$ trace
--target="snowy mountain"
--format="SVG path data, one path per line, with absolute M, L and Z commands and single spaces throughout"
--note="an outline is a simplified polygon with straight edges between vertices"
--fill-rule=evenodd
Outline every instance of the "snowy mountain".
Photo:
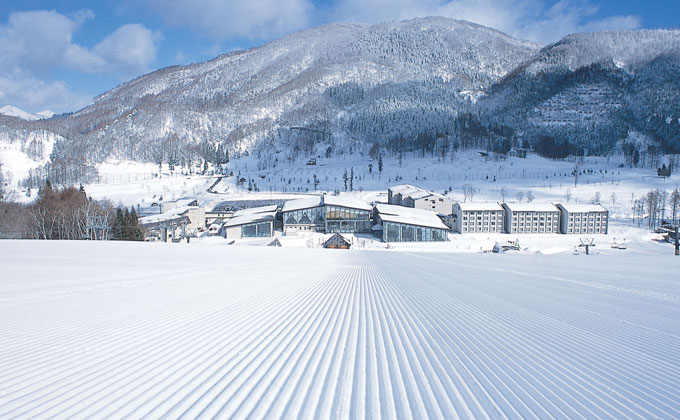
M 38 112 L 34 114 L 23 110 L 11 105 L 7 105 L 0 108 L 0 114 L 7 116 L 11 116 L 27 121 L 33 121 L 53 117 L 55 114 L 52 110 L 45 110 Z
M 629 129 L 649 136 L 663 148 L 672 148 L 673 124 L 680 116 L 679 31 L 621 31 L 571 35 L 546 48 L 473 23 L 442 18 L 429 18 L 374 25 L 339 23 L 303 30 L 257 48 L 225 54 L 207 62 L 161 69 L 119 86 L 97 97 L 93 104 L 73 114 L 36 122 L 0 119 L 0 140 L 23 143 L 27 132 L 51 132 L 55 141 L 46 173 L 95 173 L 82 164 L 93 165 L 112 158 L 151 162 L 199 164 L 204 160 L 214 160 L 217 147 L 232 154 L 254 153 L 268 163 L 293 157 L 368 151 L 377 146 L 394 152 L 416 148 L 434 156 L 435 147 L 485 147 L 502 152 L 519 145 L 540 147 L 545 136 L 553 145 L 567 138 L 574 144 L 564 148 L 570 153 L 609 153 L 615 143 L 627 137 Z
M 41 118 L 52 118 L 56 113 L 48 109 L 36 113 L 35 115 L 39 116 Z
M 541 50 L 537 55 L 517 68 L 492 88 L 480 104 L 483 111 L 480 119 L 490 124 L 511 127 L 534 147 L 542 141 L 568 145 L 562 152 L 576 153 L 607 154 L 629 136 L 629 132 L 641 132 L 654 139 L 657 152 L 680 153 L 678 120 L 680 113 L 680 31 L 656 30 L 614 31 L 569 35 L 562 40 Z
M 37 120 L 41 118 L 41 116 L 39 116 L 10 105 L 5 105 L 7 106 L 0 107 L 0 114 L 14 117 L 19 118 L 23 120 L 29 121 L 33 121 Z

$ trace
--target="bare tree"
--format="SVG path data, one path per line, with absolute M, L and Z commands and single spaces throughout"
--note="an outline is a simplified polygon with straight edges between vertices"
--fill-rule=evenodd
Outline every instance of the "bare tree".
M 658 207 L 658 198 L 657 191 L 653 190 L 650 190 L 647 195 L 648 220 L 648 226 L 650 230 L 654 230 L 656 227 L 656 219 Z
M 521 203 L 524 198 L 524 193 L 523 191 L 519 191 L 516 196 L 518 201 L 519 202 Z
M 596 192 L 592 200 L 592 203 L 595 204 L 599 204 L 601 201 L 601 196 L 600 192 Z
M 571 191 L 570 189 L 567 189 L 565 193 L 565 199 L 567 203 L 569 202 L 572 196 Z
M 529 189 L 526 193 L 526 197 L 528 202 L 532 202 L 533 201 L 535 197 L 532 191 L 530 190 Z
M 5 196 L 5 183 L 4 176 L 2 170 L 2 165 L 0 162 L 0 201 L 3 201 Z
M 576 187 L 578 183 L 578 178 L 579 170 L 578 165 L 576 165 L 572 173 L 574 177 L 574 187 Z
M 677 223 L 677 214 L 678 208 L 680 205 L 680 192 L 677 187 L 671 194 L 670 198 L 672 209 L 671 208 L 673 223 Z
M 502 198 L 502 202 L 505 202 L 505 198 L 507 194 L 506 188 L 502 187 L 499 192 L 500 192 Z
M 612 192 L 610 198 L 611 198 L 612 206 L 614 206 L 616 202 L 617 198 L 617 196 L 615 192 Z
M 668 198 L 668 192 L 664 190 L 660 191 L 657 191 L 658 199 L 659 202 L 660 218 L 661 223 L 663 223 L 665 218 L 665 214 L 666 206 Z
M 472 201 L 475 191 L 474 187 L 470 184 L 465 184 L 461 187 L 464 197 L 464 202 L 468 201 L 467 200 L 468 198 L 471 202 Z

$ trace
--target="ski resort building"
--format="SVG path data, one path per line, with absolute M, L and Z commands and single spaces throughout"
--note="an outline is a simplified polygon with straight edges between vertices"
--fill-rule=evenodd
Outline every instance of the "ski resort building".
M 323 248 L 334 249 L 350 249 L 351 243 L 339 233 L 335 232 L 328 240 L 323 243 Z
M 180 200 L 171 202 L 165 202 L 160 205 L 161 214 L 157 214 L 144 217 L 139 220 L 140 225 L 146 228 L 146 239 L 166 241 L 169 239 L 176 241 L 188 237 L 197 237 L 199 233 L 205 230 L 205 209 L 200 207 L 197 200 Z
M 395 205 L 381 204 L 377 204 L 374 211 L 374 220 L 382 226 L 382 230 L 376 230 L 384 242 L 417 242 L 444 241 L 448 240 L 448 228 L 434 212 L 426 210 L 418 209 Z
M 608 234 L 608 212 L 605 208 L 598 204 L 556 204 L 561 214 L 560 233 L 565 234 Z
M 452 222 L 452 227 L 454 232 L 459 233 L 500 233 L 504 232 L 504 211 L 502 206 L 497 203 L 463 203 L 457 202 L 453 205 Z
M 388 203 L 394 205 L 402 205 L 402 198 L 404 194 L 408 195 L 408 193 L 414 191 L 418 191 L 420 188 L 410 185 L 406 184 L 402 184 L 388 188 Z
M 216 222 L 221 223 L 234 216 L 234 212 L 230 210 L 214 210 L 212 211 L 205 211 L 205 225 L 210 226 Z
M 246 237 L 272 237 L 274 230 L 274 223 L 276 215 L 278 211 L 278 205 L 267 206 L 244 209 L 235 212 L 232 218 L 228 219 L 224 224 L 224 229 L 226 238 L 231 239 L 238 239 Z
M 537 203 L 503 203 L 502 205 L 505 212 L 504 228 L 506 233 L 512 234 L 523 233 L 560 233 L 560 213 L 557 207 L 553 204 Z
M 327 233 L 371 233 L 371 214 L 372 206 L 360 200 L 325 195 L 322 196 L 289 201 L 285 203 L 282 210 L 283 216 L 283 229 L 285 233 L 304 231 L 309 231 Z
M 388 203 L 390 204 L 432 211 L 438 214 L 449 215 L 454 201 L 443 195 L 406 184 L 392 187 L 388 189 Z

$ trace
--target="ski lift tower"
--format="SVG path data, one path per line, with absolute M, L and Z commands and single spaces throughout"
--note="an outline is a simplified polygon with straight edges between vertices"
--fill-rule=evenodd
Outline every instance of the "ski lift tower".
M 579 238 L 579 239 L 581 243 L 578 247 L 584 247 L 586 252 L 586 255 L 589 255 L 589 247 L 593 247 L 597 246 L 594 243 L 594 238 Z
M 87 216 L 86 221 L 87 233 L 85 238 L 91 240 L 109 240 L 110 228 L 107 216 Z

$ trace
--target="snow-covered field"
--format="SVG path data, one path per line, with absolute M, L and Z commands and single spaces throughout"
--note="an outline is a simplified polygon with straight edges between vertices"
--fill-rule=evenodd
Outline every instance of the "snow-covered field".
M 544 418 L 679 418 L 680 414 L 680 287 L 676 274 L 679 259 L 665 248 L 597 255 L 479 254 L 425 253 L 402 251 L 348 251 L 298 248 L 240 247 L 204 243 L 178 244 L 15 241 L 0 241 L 2 274 L 0 286 L 0 418 L 254 418 Z

